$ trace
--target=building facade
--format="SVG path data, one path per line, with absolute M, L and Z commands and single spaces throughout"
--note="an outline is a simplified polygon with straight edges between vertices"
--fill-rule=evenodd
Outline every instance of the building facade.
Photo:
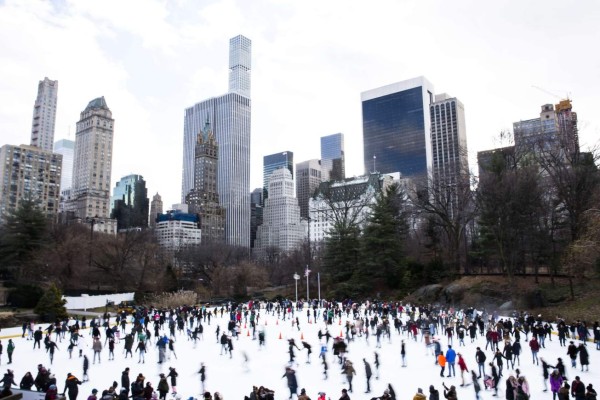
M 117 219 L 117 230 L 125 230 L 135 228 L 148 228 L 149 200 L 145 181 L 141 175 L 132 174 L 124 177 L 117 183 L 113 189 L 113 195 L 111 199 L 111 218 Z
M 341 180 L 345 179 L 345 164 L 344 141 L 344 136 L 341 132 L 335 134 L 321 137 L 320 141 L 321 149 L 321 159 L 322 179 L 323 181 L 334 180 Z
M 294 184 L 292 176 L 290 172 L 287 168 L 280 168 L 272 172 L 269 182 L 269 189 L 270 197 L 265 200 L 265 204 L 263 212 L 263 223 L 257 228 L 257 236 L 254 249 L 256 256 L 260 258 L 264 257 L 271 248 L 281 252 L 288 252 L 300 246 L 304 239 L 306 230 L 301 223 L 300 216 L 300 211 L 297 200 L 294 196 Z
M 263 219 L 263 202 L 262 198 L 263 192 L 263 188 L 257 188 L 252 191 L 250 195 L 251 213 L 251 230 L 250 234 L 251 242 L 251 248 L 255 248 L 255 243 L 258 226 L 262 225 Z
M 374 172 L 389 173 L 400 172 L 403 177 L 411 178 L 430 175 L 432 167 L 430 104 L 434 102 L 434 87 L 425 77 L 418 77 L 361 93 L 362 107 L 364 159 L 365 173 Z
M 155 228 L 158 215 L 163 213 L 163 204 L 161 196 L 157 193 L 153 196 L 151 203 L 150 204 L 150 218 L 149 223 L 151 228 Z
M 174 251 L 186 246 L 193 245 L 197 245 L 201 243 L 201 230 L 199 224 L 199 215 L 186 213 L 176 210 L 172 210 L 164 214 L 159 214 L 156 219 L 155 236 L 159 244 L 168 250 Z
M 311 243 L 318 243 L 329 237 L 331 230 L 339 219 L 346 218 L 362 228 L 367 220 L 371 205 L 375 202 L 377 193 L 383 190 L 395 180 L 390 174 L 372 173 L 364 176 L 348 178 L 342 181 L 332 181 L 322 182 L 314 196 L 309 201 L 309 239 Z
M 25 199 L 30 199 L 37 203 L 46 216 L 51 219 L 56 219 L 59 208 L 60 198 L 60 184 L 62 168 L 62 155 L 53 153 L 38 147 L 23 145 L 19 146 L 11 145 L 5 145 L 0 148 L 0 196 L 0 216 L 4 217 L 18 207 L 20 202 Z
M 70 189 L 72 184 L 73 163 L 74 155 L 74 146 L 75 142 L 71 140 L 66 139 L 62 139 L 54 142 L 54 153 L 61 154 L 62 156 L 62 173 L 60 187 L 61 192 Z
M 202 232 L 203 243 L 221 243 L 224 241 L 225 229 L 225 210 L 220 206 L 217 188 L 218 174 L 218 145 L 208 120 L 207 120 L 204 128 L 198 135 L 195 150 L 195 159 L 194 188 L 187 194 L 186 199 L 190 213 L 199 215 L 200 225 Z
M 76 125 L 76 132 L 73 167 L 72 187 L 69 198 L 65 199 L 64 211 L 78 220 L 85 222 L 92 220 L 100 221 L 97 225 L 105 233 L 117 233 L 117 221 L 110 218 L 111 207 L 110 202 L 114 120 L 103 96 L 91 101 L 80 115 L 80 119 Z
M 462 103 L 457 99 L 446 94 L 442 94 L 435 97 L 436 101 L 430 105 L 431 131 L 432 155 L 433 167 L 432 165 L 433 179 L 436 182 L 443 182 L 447 184 L 455 184 L 464 179 L 468 170 L 467 140 L 464 107 Z
M 309 200 L 315 193 L 322 181 L 322 160 L 312 159 L 296 164 L 296 194 L 300 210 L 300 215 L 302 219 L 309 219 Z
M 183 172 L 182 181 L 182 202 L 194 186 L 195 145 L 197 140 L 197 135 L 201 130 L 206 120 L 210 121 L 216 140 L 219 144 L 217 189 L 220 202 L 225 211 L 225 240 L 227 244 L 250 247 L 250 201 L 248 194 L 250 187 L 250 149 L 251 127 L 250 78 L 250 67 L 251 41 L 243 36 L 238 36 L 230 41 L 230 93 L 203 101 L 185 110 L 184 123 Z
M 292 175 L 292 180 L 294 175 L 293 168 L 294 168 L 293 157 L 293 152 L 289 151 L 285 151 L 283 152 L 277 153 L 269 155 L 263 157 L 263 206 L 265 201 L 268 196 L 268 187 L 270 178 L 272 173 L 276 170 L 280 168 L 287 168 Z
M 540 116 L 532 119 L 519 121 L 513 123 L 513 127 L 516 157 L 520 159 L 528 154 L 540 154 L 546 152 L 550 152 L 556 155 L 561 154 L 565 156 L 570 156 L 579 152 L 578 130 L 577 123 L 577 114 L 572 111 L 572 104 L 570 100 L 563 100 L 556 105 L 546 104 L 541 106 Z
M 37 97 L 34 104 L 33 112 L 31 138 L 31 146 L 38 147 L 50 152 L 54 151 L 53 150 L 57 103 L 58 81 L 48 79 L 46 76 L 43 81 L 39 81 Z

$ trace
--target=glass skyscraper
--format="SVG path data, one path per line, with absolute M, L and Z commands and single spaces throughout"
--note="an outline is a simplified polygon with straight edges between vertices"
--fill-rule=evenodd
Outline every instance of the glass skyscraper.
M 418 77 L 361 93 L 362 105 L 364 157 L 365 173 L 375 172 L 386 173 L 400 172 L 403 177 L 425 176 L 431 172 L 432 164 L 430 113 L 429 105 L 434 101 L 434 89 L 432 84 L 423 77 Z
M 149 200 L 145 181 L 141 175 L 132 174 L 124 177 L 117 183 L 113 189 L 113 195 L 111 199 L 111 218 L 117 219 L 117 229 L 142 228 L 148 228 Z
M 274 171 L 280 168 L 287 168 L 292 175 L 292 180 L 294 175 L 293 168 L 293 152 L 289 151 L 282 152 L 269 155 L 263 157 L 263 196 L 262 201 L 264 206 L 264 201 L 268 196 L 268 186 L 271 175 Z
M 238 36 L 230 40 L 230 58 L 229 93 L 200 102 L 185 110 L 184 123 L 184 134 L 182 190 L 182 203 L 194 186 L 194 155 L 197 136 L 208 120 L 212 127 L 218 144 L 218 178 L 217 187 L 221 206 L 225 208 L 225 239 L 227 244 L 250 247 L 250 199 L 248 195 L 250 188 L 250 139 L 251 135 L 250 68 L 251 41 L 243 36 Z
M 321 162 L 322 180 L 325 181 L 332 180 L 339 181 L 345 179 L 345 166 L 344 143 L 344 136 L 341 132 L 335 134 L 321 137 Z
M 71 140 L 67 139 L 62 139 L 54 142 L 54 153 L 60 154 L 63 156 L 62 161 L 62 173 L 61 177 L 60 188 L 61 192 L 70 189 L 72 184 L 73 163 L 74 155 L 74 148 L 75 142 Z

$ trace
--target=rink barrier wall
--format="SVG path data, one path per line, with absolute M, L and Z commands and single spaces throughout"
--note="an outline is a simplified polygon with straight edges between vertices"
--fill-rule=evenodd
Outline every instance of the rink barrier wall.
M 84 294 L 80 296 L 73 297 L 69 296 L 63 296 L 63 299 L 66 300 L 65 308 L 68 310 L 82 310 L 86 311 L 89 308 L 93 308 L 104 307 L 110 302 L 117 304 L 123 301 L 133 301 L 135 293 L 131 292 L 132 293 L 124 293 L 101 295 L 96 295 L 92 296 Z
M 20 394 L 22 395 L 22 400 L 44 400 L 45 398 L 46 393 L 45 392 L 41 392 L 21 389 L 19 388 L 11 388 L 10 390 L 12 391 L 13 395 Z M 66 400 L 65 396 L 64 396 L 59 393 L 57 393 L 57 400 Z

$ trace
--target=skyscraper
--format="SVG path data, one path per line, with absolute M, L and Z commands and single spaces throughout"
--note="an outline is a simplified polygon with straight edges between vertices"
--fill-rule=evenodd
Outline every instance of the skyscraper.
M 207 120 L 204 128 L 198 135 L 195 150 L 195 159 L 194 188 L 186 195 L 186 203 L 188 204 L 190 213 L 199 215 L 200 225 L 202 232 L 202 243 L 222 243 L 224 239 L 225 216 L 225 212 L 219 203 L 219 196 L 217 190 L 217 182 L 218 172 L 217 168 L 218 158 L 218 146 L 211 128 L 209 121 Z
M 124 177 L 116 184 L 113 190 L 113 195 L 111 199 L 111 218 L 117 219 L 117 229 L 148 228 L 148 221 L 149 201 L 147 193 L 146 183 L 141 175 L 132 174 Z
M 430 105 L 432 157 L 433 164 L 432 173 L 433 181 L 441 184 L 452 185 L 459 183 L 469 185 L 468 174 L 468 162 L 465 117 L 463 104 L 456 98 L 451 97 L 445 93 L 435 96 L 435 102 Z
M 23 145 L 19 146 L 11 145 L 5 145 L 0 148 L 0 195 L 0 216 L 4 216 L 17 208 L 23 199 L 30 199 L 37 203 L 48 218 L 55 219 L 59 208 L 60 196 L 59 184 L 61 177 L 62 156 L 34 146 Z
M 157 192 L 153 197 L 151 202 L 150 209 L 150 227 L 153 228 L 156 226 L 156 219 L 158 215 L 163 213 L 163 203 L 161 197 Z
M 321 137 L 321 161 L 322 177 L 323 181 L 335 180 L 336 181 L 343 180 L 345 177 L 345 166 L 344 143 L 344 135 L 340 133 Z
M 361 93 L 362 105 L 364 155 L 365 173 L 376 171 L 383 173 L 400 172 L 405 177 L 427 176 L 431 172 L 432 166 L 430 104 L 434 102 L 434 89 L 432 84 L 423 77 L 418 77 Z
M 282 152 L 269 155 L 263 157 L 263 197 L 262 201 L 264 206 L 264 202 L 268 197 L 268 187 L 271 174 L 276 170 L 280 168 L 286 168 L 290 171 L 293 180 L 293 152 L 289 151 Z
M 252 191 L 250 195 L 251 211 L 251 219 L 250 232 L 251 248 L 255 248 L 254 247 L 257 231 L 258 226 L 262 225 L 263 219 L 263 199 L 262 201 L 263 194 L 263 188 L 257 188 Z
M 322 180 L 322 173 L 321 166 L 322 160 L 313 159 L 296 164 L 296 194 L 300 210 L 300 215 L 302 219 L 309 219 L 309 199 L 314 195 Z
M 229 58 L 229 93 L 237 93 L 245 97 L 250 98 L 251 88 L 250 69 L 251 71 L 251 40 L 241 35 L 235 37 L 230 39 Z
M 72 184 L 73 163 L 74 155 L 74 146 L 75 142 L 71 140 L 66 139 L 62 139 L 54 142 L 54 153 L 61 154 L 62 156 L 62 173 L 61 177 L 60 188 L 61 192 L 70 189 Z
M 31 145 L 44 149 L 52 153 L 53 147 L 56 115 L 57 101 L 58 81 L 54 81 L 45 77 L 43 81 L 39 81 L 37 97 L 34 105 L 32 122 L 31 141 Z
M 230 72 L 229 87 L 231 92 L 221 96 L 205 100 L 185 110 L 184 123 L 183 170 L 182 185 L 182 202 L 193 187 L 194 183 L 194 155 L 197 136 L 208 118 L 211 123 L 219 148 L 217 169 L 218 173 L 217 189 L 220 202 L 225 210 L 225 239 L 227 244 L 250 247 L 250 200 L 248 194 L 250 190 L 250 144 L 251 130 L 250 75 L 251 41 L 241 35 L 230 40 Z
M 74 211 L 76 217 L 82 219 L 98 217 L 108 219 L 110 215 L 110 182 L 111 178 L 114 122 L 111 112 L 103 96 L 91 101 L 80 115 L 80 119 L 76 126 L 76 138 L 75 142 L 71 205 L 67 207 L 69 211 Z
M 270 248 L 276 249 L 279 251 L 287 252 L 292 250 L 300 245 L 305 237 L 306 230 L 302 225 L 300 219 L 300 212 L 297 200 L 294 196 L 294 185 L 292 175 L 287 168 L 279 168 L 270 175 L 269 184 L 270 197 L 265 200 L 265 204 L 263 212 L 263 224 L 258 227 L 255 245 L 255 252 L 258 257 L 264 257 Z

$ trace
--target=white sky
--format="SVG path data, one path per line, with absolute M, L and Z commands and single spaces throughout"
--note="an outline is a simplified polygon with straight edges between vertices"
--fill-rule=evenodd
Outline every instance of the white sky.
M 511 129 L 514 121 L 536 117 L 542 104 L 557 102 L 558 98 L 531 87 L 535 85 L 561 97 L 571 96 L 580 121 L 580 142 L 584 148 L 597 143 L 600 136 L 600 119 L 597 112 L 600 83 L 600 54 L 596 49 L 600 39 L 600 3 L 593 0 L 528 2 L 518 1 L 393 1 L 315 0 L 195 1 L 191 0 L 159 1 L 152 0 L 54 1 L 0 0 L 0 144 L 29 144 L 32 113 L 38 81 L 46 77 L 59 80 L 58 105 L 55 139 L 74 138 L 76 120 L 89 101 L 103 95 L 116 118 L 112 183 L 131 172 L 145 176 L 150 196 L 159 191 L 166 206 L 180 201 L 184 109 L 197 102 L 226 92 L 228 83 L 228 39 L 240 33 L 252 39 L 252 156 L 251 189 L 262 186 L 262 156 L 291 149 L 297 162 L 320 157 L 319 136 L 340 132 L 345 134 L 347 175 L 363 174 L 362 133 L 360 92 L 424 74 L 435 86 L 436 91 L 458 97 L 465 106 L 471 168 L 475 170 L 475 152 L 497 146 L 493 138 L 503 129 Z

